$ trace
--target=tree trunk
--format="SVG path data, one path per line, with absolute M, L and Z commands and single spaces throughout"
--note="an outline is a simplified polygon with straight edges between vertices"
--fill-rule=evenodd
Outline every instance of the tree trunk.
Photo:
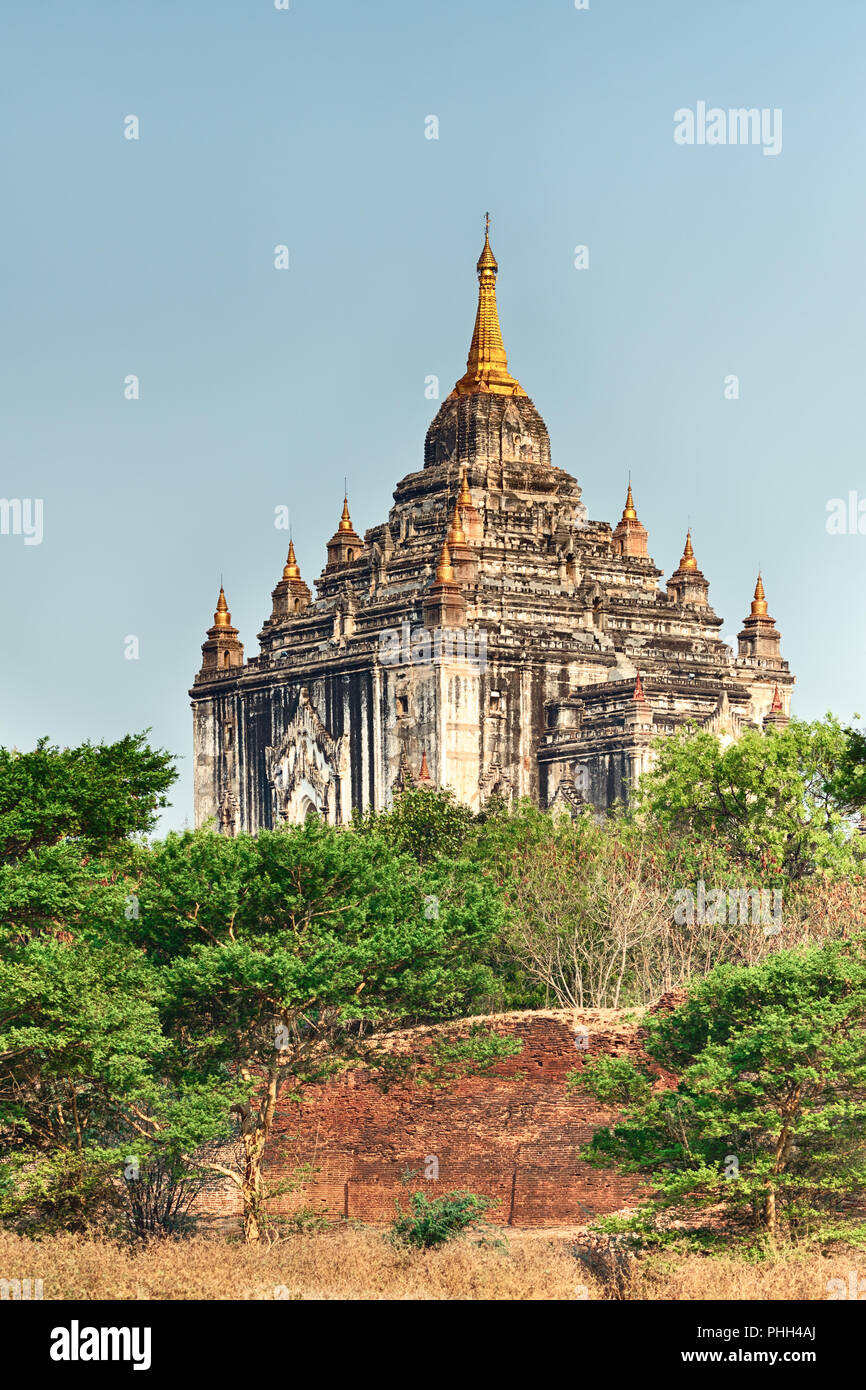
M 764 1206 L 764 1226 L 770 1236 L 774 1237 L 776 1233 L 776 1203 L 775 1190 L 771 1183 L 767 1185 Z
M 256 1181 L 258 1174 L 253 1180 L 249 1181 L 246 1176 L 242 1187 L 244 1239 L 246 1243 L 256 1243 L 261 1239 L 260 1212 L 260 1190 Z
M 242 1136 L 244 1155 L 244 1166 L 242 1186 L 244 1236 L 246 1243 L 256 1243 L 262 1238 L 262 1180 L 261 1163 L 266 1137 L 263 1125 L 257 1124 L 251 1132 Z
M 268 1072 L 264 1090 L 264 1102 L 256 1122 L 249 1132 L 242 1134 L 244 1157 L 244 1170 L 241 1188 L 244 1212 L 244 1235 L 246 1243 L 257 1243 L 262 1237 L 264 1191 L 262 1177 L 262 1163 L 265 1147 L 272 1128 L 278 1092 L 279 1066 L 274 1066 Z

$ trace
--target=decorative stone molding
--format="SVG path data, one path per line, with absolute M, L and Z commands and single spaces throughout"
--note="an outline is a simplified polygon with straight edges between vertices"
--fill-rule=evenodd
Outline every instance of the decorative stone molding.
M 313 708 L 307 687 L 302 687 L 296 712 L 278 747 L 268 747 L 265 751 L 268 780 L 272 795 L 274 823 L 303 821 L 305 815 L 314 812 L 330 823 L 336 822 L 341 781 L 347 770 L 345 739 L 335 740 Z

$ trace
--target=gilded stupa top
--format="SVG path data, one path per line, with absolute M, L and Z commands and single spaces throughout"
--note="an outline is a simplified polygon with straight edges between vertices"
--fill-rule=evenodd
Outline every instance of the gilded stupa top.
M 456 545 L 465 545 L 466 538 L 460 513 L 461 509 L 460 501 L 458 497 L 449 529 L 447 535 L 447 543 L 449 547 Z
M 751 606 L 751 616 L 766 616 L 768 613 L 768 605 L 765 597 L 765 593 L 760 573 L 759 573 Z
M 467 471 L 464 466 L 461 471 L 461 480 L 457 506 L 461 508 L 471 508 L 474 506 L 467 478 Z
M 467 371 L 455 385 L 448 399 L 475 394 L 493 394 L 524 397 L 528 395 L 508 370 L 507 361 L 498 315 L 495 287 L 498 266 L 489 243 L 489 213 L 485 220 L 485 242 L 476 266 L 479 283 L 478 305 L 473 336 L 467 360 Z
M 684 551 L 679 567 L 680 570 L 697 570 L 697 564 L 692 545 L 690 530 L 688 530 Z
M 455 578 L 451 560 L 451 556 L 447 539 L 443 544 L 439 560 L 436 571 L 435 579 L 437 584 L 449 583 L 453 583 Z
M 284 579 L 300 578 L 300 570 L 297 561 L 292 539 L 290 543 L 286 565 L 284 566 L 283 575 Z
M 219 628 L 231 628 L 231 615 L 229 611 L 223 587 L 221 586 L 219 594 L 217 606 L 214 615 L 214 627 Z

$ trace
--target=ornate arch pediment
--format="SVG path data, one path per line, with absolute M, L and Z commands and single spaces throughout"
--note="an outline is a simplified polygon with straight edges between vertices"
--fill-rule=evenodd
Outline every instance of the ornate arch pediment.
M 268 782 L 271 789 L 274 825 L 282 822 L 301 823 L 312 810 L 329 822 L 334 823 L 337 815 L 337 795 L 342 778 L 347 772 L 348 743 L 345 737 L 335 739 L 319 717 L 311 703 L 307 687 L 302 687 L 295 714 L 278 746 L 266 748 L 265 753 Z

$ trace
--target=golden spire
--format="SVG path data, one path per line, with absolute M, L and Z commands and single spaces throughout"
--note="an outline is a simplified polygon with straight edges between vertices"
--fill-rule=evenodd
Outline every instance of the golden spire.
M 637 514 L 633 499 L 631 484 L 629 480 L 626 502 L 621 520 L 637 520 Z
M 447 534 L 447 542 L 449 546 L 460 545 L 466 545 L 466 537 L 463 530 L 460 512 L 460 501 L 458 497 L 455 507 L 453 516 L 449 530 Z
M 227 603 L 223 587 L 221 586 L 216 610 L 214 614 L 214 626 L 218 628 L 231 628 L 231 615 L 228 609 Z
M 751 616 L 768 616 L 768 605 L 766 599 L 761 575 L 759 573 L 751 606 Z
M 443 544 L 439 562 L 436 571 L 435 580 L 437 584 L 442 583 L 454 583 L 455 579 L 454 572 L 451 562 L 451 557 L 447 540 Z
M 690 532 L 689 528 L 687 535 L 684 552 L 679 567 L 680 570 L 697 570 L 697 564 L 692 545 Z
M 465 374 L 455 385 L 450 397 L 486 393 L 514 396 L 526 396 L 526 392 L 508 371 L 507 360 L 499 322 L 495 288 L 498 266 L 489 243 L 489 214 L 486 214 L 484 246 L 476 266 L 479 282 L 479 293 L 476 319 Z
M 283 571 L 283 579 L 295 579 L 300 578 L 300 570 L 296 560 L 293 540 L 290 540 L 290 545 L 286 564 Z
M 462 508 L 473 506 L 472 496 L 468 485 L 467 476 L 467 470 L 465 466 L 461 469 L 461 477 L 460 490 L 458 498 L 458 506 Z
M 341 519 L 339 524 L 338 531 L 343 532 L 350 532 L 354 530 L 349 513 L 347 495 L 344 495 L 344 504 Z

